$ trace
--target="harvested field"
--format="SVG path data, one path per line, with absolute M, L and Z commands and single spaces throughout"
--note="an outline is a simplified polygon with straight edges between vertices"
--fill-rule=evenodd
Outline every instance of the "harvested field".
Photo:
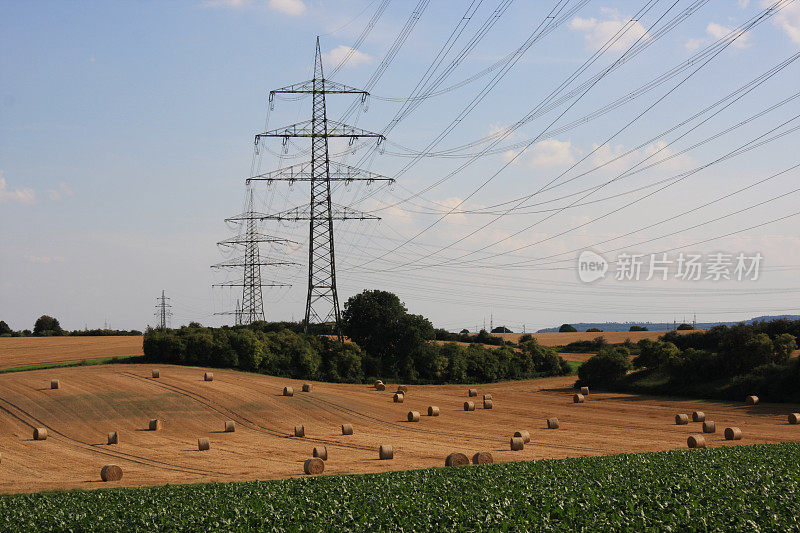
M 758 404 L 688 401 L 593 391 L 584 404 L 572 404 L 574 376 L 480 385 L 480 392 L 493 395 L 497 409 L 463 412 L 465 385 L 416 385 L 404 404 L 394 404 L 391 391 L 379 392 L 370 385 L 312 383 L 312 392 L 284 398 L 282 386 L 300 387 L 303 382 L 214 368 L 214 382 L 203 382 L 203 368 L 161 365 L 161 379 L 151 379 L 151 365 L 124 364 L 42 370 L 0 375 L 0 447 L 3 451 L 0 492 L 23 492 L 55 489 L 300 477 L 304 475 L 303 465 L 315 446 L 326 446 L 330 454 L 324 474 L 376 472 L 441 466 L 449 453 L 490 452 L 498 462 L 677 449 L 686 449 L 687 437 L 702 431 L 699 423 L 675 426 L 674 413 L 704 411 L 722 427 L 740 427 L 744 436 L 741 441 L 726 441 L 721 433 L 705 434 L 708 448 L 800 440 L 800 435 L 787 419 L 788 412 L 800 412 L 799 405 Z M 98 470 L 108 463 L 118 464 L 126 473 L 120 481 L 98 483 Z M 528 430 L 532 438 L 522 451 L 510 451 L 511 428 Z M 431 404 L 440 407 L 440 417 L 421 417 L 418 423 L 407 423 L 408 409 L 423 411 Z M 378 446 L 392 445 L 394 460 L 378 461 Z M 196 440 L 204 436 L 214 442 L 210 450 L 198 454 Z M 48 440 L 32 441 L 33 427 L 46 427 Z M 162 431 L 146 431 L 152 418 L 164 421 Z M 341 425 L 351 423 L 359 428 L 353 435 L 342 436 Z M 560 430 L 549 431 L 543 421 L 557 416 Z M 119 431 L 119 445 L 107 445 L 107 432 Z M 305 425 L 305 438 L 291 437 L 294 425 Z M 236 422 L 236 432 L 223 432 L 227 419 Z M 61 379 L 61 389 L 50 390 L 49 379 Z
M 578 341 L 590 341 L 599 336 L 604 337 L 608 343 L 621 343 L 628 339 L 635 343 L 642 339 L 648 339 L 655 340 L 669 331 L 645 331 L 641 332 L 566 332 L 530 333 L 541 345 L 548 346 L 561 346 Z M 524 333 L 494 333 L 493 336 L 499 337 L 516 343 Z M 693 330 L 679 330 L 677 334 L 684 334 L 691 333 Z
M 143 355 L 142 344 L 143 338 L 139 336 L 100 336 L 98 337 L 20 337 L 0 338 L 0 368 L 8 368 L 42 364 L 74 362 L 90 359 L 97 359 L 109 357 L 121 357 Z

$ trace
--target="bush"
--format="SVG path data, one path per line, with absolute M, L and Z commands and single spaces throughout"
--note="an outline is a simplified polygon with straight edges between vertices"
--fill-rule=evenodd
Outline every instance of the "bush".
M 680 357 L 682 352 L 672 343 L 659 340 L 655 341 L 647 339 L 643 339 L 637 343 L 641 354 L 633 360 L 633 365 L 638 368 L 648 368 L 655 369 L 666 365 L 670 359 Z
M 569 324 L 562 324 L 559 329 L 559 332 L 577 332 L 577 329 L 573 326 Z
M 0 321 L 0 335 L 8 335 L 10 336 L 13 332 L 6 322 L 1 320 Z
M 625 349 L 620 347 L 614 348 L 605 348 L 596 355 L 587 361 L 579 367 L 578 372 L 579 378 L 582 384 L 590 386 L 599 386 L 611 384 L 626 375 L 627 372 L 632 369 L 629 352 Z
M 33 334 L 37 336 L 59 336 L 63 334 L 63 331 L 57 319 L 46 315 L 43 315 L 36 320 L 34 327 Z
M 630 332 L 643 331 L 649 331 L 647 327 L 643 326 L 633 325 L 634 326 L 630 326 L 629 330 Z
M 512 333 L 512 330 L 504 326 L 499 326 L 491 330 L 491 333 Z
M 693 330 L 695 329 L 693 325 L 687 323 L 683 323 L 677 326 L 677 330 Z

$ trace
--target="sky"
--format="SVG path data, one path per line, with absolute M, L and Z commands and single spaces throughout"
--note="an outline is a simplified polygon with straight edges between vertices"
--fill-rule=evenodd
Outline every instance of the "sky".
M 56 316 L 65 328 L 142 328 L 153 324 L 156 299 L 164 289 L 173 307 L 172 325 L 229 323 L 240 292 L 211 285 L 240 278 L 242 273 L 209 268 L 237 254 L 216 245 L 242 229 L 224 220 L 244 210 L 248 177 L 309 159 L 308 140 L 268 139 L 254 147 L 254 134 L 311 119 L 310 98 L 275 98 L 269 106 L 268 91 L 312 78 L 315 40 L 319 35 L 326 78 L 371 92 L 365 103 L 350 95 L 328 95 L 327 117 L 386 135 L 382 144 L 366 138 L 330 142 L 331 159 L 395 179 L 391 185 L 361 182 L 333 187 L 332 201 L 381 219 L 335 222 L 336 265 L 340 302 L 367 288 L 396 292 L 411 312 L 428 316 L 437 327 L 455 330 L 505 325 L 517 332 L 587 321 L 730 321 L 771 314 L 796 314 L 800 259 L 799 204 L 800 0 L 564 0 L 542 1 L 198 0 L 166 2 L 0 2 L 0 318 L 16 329 L 31 328 L 40 314 Z M 295 243 L 262 245 L 262 258 L 295 265 L 264 267 L 263 279 L 292 286 L 263 289 L 267 320 L 301 320 L 306 306 L 308 222 L 264 221 L 259 230 Z M 308 184 L 255 182 L 252 189 L 257 212 L 274 213 L 309 203 Z M 603 276 L 588 281 L 595 264 Z

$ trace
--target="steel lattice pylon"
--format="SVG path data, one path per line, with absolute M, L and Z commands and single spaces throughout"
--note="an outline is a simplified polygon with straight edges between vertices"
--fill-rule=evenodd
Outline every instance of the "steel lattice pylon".
M 218 284 L 214 286 L 242 287 L 242 301 L 238 302 L 234 312 L 224 312 L 216 314 L 234 314 L 236 325 L 246 325 L 256 321 L 265 321 L 262 292 L 262 286 L 276 287 L 289 285 L 275 282 L 265 283 L 262 280 L 261 266 L 283 266 L 296 264 L 291 262 L 268 261 L 261 259 L 260 248 L 260 243 L 286 244 L 290 243 L 297 244 L 292 241 L 263 234 L 258 231 L 258 223 L 266 215 L 254 211 L 253 191 L 248 187 L 248 196 L 246 209 L 242 214 L 226 219 L 227 222 L 235 222 L 242 223 L 244 227 L 244 232 L 232 238 L 219 242 L 218 245 L 243 251 L 241 255 L 232 259 L 212 266 L 212 268 L 237 269 L 242 269 L 242 279 Z
M 314 79 L 282 88 L 270 92 L 270 104 L 275 94 L 294 94 L 303 93 L 312 95 L 312 120 L 265 132 L 255 137 L 256 148 L 262 138 L 279 137 L 286 139 L 292 137 L 311 138 L 311 164 L 302 164 L 275 171 L 248 179 L 248 183 L 255 180 L 274 181 L 310 181 L 310 199 L 307 210 L 299 207 L 282 213 L 267 215 L 262 219 L 283 220 L 309 220 L 308 283 L 305 323 L 306 332 L 310 323 L 321 323 L 334 322 L 337 333 L 341 339 L 340 312 L 336 282 L 333 220 L 374 219 L 379 218 L 332 204 L 331 196 L 331 181 L 393 181 L 388 178 L 330 161 L 328 139 L 334 137 L 356 138 L 363 137 L 375 137 L 380 143 L 384 136 L 327 119 L 326 94 L 360 94 L 363 102 L 369 93 L 324 78 L 322 59 L 319 42 L 317 37 L 315 57 Z

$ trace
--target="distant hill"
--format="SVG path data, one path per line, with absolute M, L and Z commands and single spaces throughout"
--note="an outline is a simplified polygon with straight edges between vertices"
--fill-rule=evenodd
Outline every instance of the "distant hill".
M 608 332 L 614 332 L 629 331 L 631 326 L 642 326 L 646 327 L 651 331 L 665 331 L 674 329 L 675 325 L 671 322 L 667 323 L 639 322 L 608 322 L 604 323 L 571 323 L 579 332 L 584 332 L 588 329 L 595 328 Z M 710 328 L 719 325 L 726 325 L 730 326 L 742 323 L 746 324 L 783 319 L 792 320 L 800 320 L 800 315 L 779 315 L 775 316 L 761 316 L 742 321 L 726 322 L 700 322 L 695 325 L 695 329 L 701 330 Z M 541 333 L 550 332 L 558 332 L 560 326 L 542 329 L 537 331 Z

